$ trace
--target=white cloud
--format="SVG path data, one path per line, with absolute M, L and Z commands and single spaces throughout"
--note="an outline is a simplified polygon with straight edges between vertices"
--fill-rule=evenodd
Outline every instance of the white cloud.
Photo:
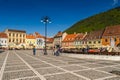
M 118 0 L 113 0 L 113 6 L 117 4 L 118 4 Z

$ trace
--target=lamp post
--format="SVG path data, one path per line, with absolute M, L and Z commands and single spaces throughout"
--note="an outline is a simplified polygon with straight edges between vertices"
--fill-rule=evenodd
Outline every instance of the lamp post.
M 47 24 L 50 23 L 51 23 L 51 21 L 49 17 L 47 16 L 46 16 L 42 18 L 41 21 L 41 22 L 45 24 L 45 46 L 44 51 L 44 55 L 47 55 L 47 50 L 46 46 L 47 34 Z

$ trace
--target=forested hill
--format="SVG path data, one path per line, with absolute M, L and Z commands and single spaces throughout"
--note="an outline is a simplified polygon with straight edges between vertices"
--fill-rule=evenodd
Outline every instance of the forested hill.
M 120 24 L 120 7 L 117 7 L 115 8 L 99 14 L 97 14 L 86 19 L 80 21 L 76 23 L 72 26 L 64 31 L 65 32 L 70 33 L 68 34 L 72 33 L 77 32 L 77 33 L 84 32 L 89 32 L 97 30 L 99 30 L 103 29 L 107 26 L 117 25 Z

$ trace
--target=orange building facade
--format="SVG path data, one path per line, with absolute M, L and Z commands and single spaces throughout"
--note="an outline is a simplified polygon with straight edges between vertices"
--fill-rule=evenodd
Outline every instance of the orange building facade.
M 119 46 L 120 44 L 120 25 L 118 25 L 114 26 L 106 27 L 106 28 L 103 34 L 102 39 L 102 45 L 105 46 L 111 46 L 111 42 L 113 41 L 114 42 L 113 45 L 115 46 Z
M 76 38 L 78 34 L 74 33 L 75 34 L 70 34 L 66 35 L 66 36 L 62 42 L 62 48 L 75 48 L 75 43 L 74 45 L 75 38 Z

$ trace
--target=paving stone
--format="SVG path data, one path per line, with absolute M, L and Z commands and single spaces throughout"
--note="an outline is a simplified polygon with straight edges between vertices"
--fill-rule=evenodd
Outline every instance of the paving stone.
M 18 72 L 12 72 L 4 73 L 3 76 L 2 80 L 8 80 L 17 78 L 26 77 L 35 76 L 35 74 L 31 71 L 20 71 Z
M 50 65 L 46 64 L 39 64 L 37 65 L 30 65 L 34 68 L 40 68 L 51 67 Z
M 75 70 L 79 70 L 88 69 L 80 66 L 71 65 L 73 66 L 71 66 L 61 67 L 67 70 L 74 71 Z
M 46 80 L 85 80 L 85 79 L 78 77 L 69 73 L 64 73 L 66 74 L 60 74 L 49 76 L 45 76 Z
M 104 67 L 104 65 L 96 64 L 92 64 L 88 63 L 90 64 L 81 65 L 89 68 L 95 68 L 100 67 Z
M 40 64 L 41 65 L 42 64 L 46 64 L 44 63 L 39 61 L 35 61 L 33 62 L 32 60 L 31 62 L 27 62 L 31 65 Z
M 86 62 L 82 61 L 68 61 L 68 64 L 84 64 Z
M 35 77 L 31 78 L 19 79 L 20 80 L 42 80 L 38 77 Z
M 104 68 L 100 68 L 96 70 L 101 70 L 107 72 L 109 72 L 119 70 L 120 72 L 120 68 L 110 67 L 106 67 Z
M 120 76 L 120 70 L 113 70 L 111 71 L 110 72 L 110 73 Z
M 97 63 L 97 60 L 83 60 L 86 62 L 93 63 Z
M 104 79 L 105 80 L 120 80 L 120 77 L 118 76 L 116 77 Z
M 17 61 L 7 61 L 7 63 L 21 63 L 23 61 L 19 60 Z
M 7 67 L 6 66 L 5 71 L 10 71 L 19 70 L 30 69 L 26 66 L 10 66 L 12 67 Z
M 45 69 L 35 69 L 42 75 L 54 73 L 65 72 L 57 68 L 47 68 Z
M 20 61 L 22 62 L 6 62 L 6 64 L 22 64 L 24 62 Z
M 116 63 L 112 63 L 106 62 L 98 62 L 98 64 L 103 64 L 101 65 L 110 66 L 108 65 L 112 66 L 110 65 L 116 65 Z
M 120 65 L 118 65 L 116 66 L 113 67 L 120 68 Z
M 50 63 L 57 66 L 69 65 L 67 63 L 55 62 L 56 63 L 52 62 Z
M 21 65 L 25 65 L 25 63 L 10 63 L 8 64 L 7 62 L 6 66 L 10 66 Z
M 0 67 L 2 67 L 3 63 L 2 64 L 1 62 Z
M 108 74 L 101 72 L 100 72 L 93 70 L 87 70 L 83 71 L 74 72 L 76 73 L 83 76 L 91 79 L 91 80 L 105 77 L 112 76 L 112 74 Z
M 120 64 L 120 61 L 116 61 L 112 63 Z

